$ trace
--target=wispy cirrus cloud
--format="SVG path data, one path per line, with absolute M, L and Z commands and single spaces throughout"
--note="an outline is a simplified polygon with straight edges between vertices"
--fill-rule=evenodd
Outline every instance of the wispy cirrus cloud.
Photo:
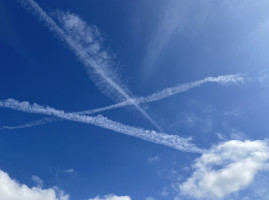
M 233 75 L 225 75 L 214 77 L 207 77 L 201 80 L 196 81 L 178 85 L 174 87 L 167 88 L 155 93 L 142 97 L 133 98 L 132 100 L 138 104 L 149 103 L 161 100 L 178 94 L 200 86 L 207 83 L 218 83 L 224 85 L 231 84 L 235 84 L 244 82 L 244 76 L 243 76 L 239 74 L 235 74 Z M 123 101 L 118 103 L 103 107 L 90 110 L 87 110 L 79 112 L 74 112 L 77 114 L 92 114 L 101 112 L 113 109 L 115 109 L 132 105 L 132 102 L 128 101 Z M 44 119 L 44 121 L 40 121 L 43 123 L 35 122 L 30 122 L 23 125 L 16 126 L 8 128 L 9 127 L 5 126 L 6 128 L 4 129 L 14 129 L 18 128 L 29 127 L 46 123 L 47 123 L 51 122 Z M 5 128 L 3 126 L 0 130 Z
M 169 1 L 164 1 L 162 5 L 159 9 L 158 16 L 154 16 L 154 19 L 157 20 L 156 26 L 150 37 L 149 41 L 143 62 L 143 75 L 149 77 L 152 71 L 158 67 L 158 62 L 160 62 L 162 57 L 164 56 L 167 49 L 171 48 L 171 43 L 173 40 L 173 43 L 183 36 L 185 39 L 186 29 L 188 36 L 193 38 L 199 33 L 203 32 L 204 26 L 206 24 L 211 7 L 212 1 L 202 1 L 184 0 L 180 1 L 176 0 L 167 0 Z M 192 10 L 195 6 L 197 12 L 193 13 Z
M 69 113 L 46 106 L 46 107 L 35 104 L 31 104 L 25 101 L 24 102 L 20 102 L 16 100 L 12 99 L 8 99 L 0 102 L 0 107 L 7 108 L 15 110 L 29 113 L 42 114 L 57 117 L 62 119 L 94 125 L 120 133 L 135 137 L 151 142 L 171 147 L 176 149 L 182 151 L 197 153 L 201 153 L 204 151 L 199 148 L 190 142 L 191 138 L 183 138 L 176 135 L 170 135 L 163 133 L 150 130 L 146 130 L 141 128 L 125 125 L 118 122 L 113 121 L 101 115 L 97 116 L 91 116 L 81 115 L 73 113 Z
M 125 86 L 120 85 L 115 75 L 111 70 L 112 59 L 108 52 L 102 49 L 101 41 L 102 39 L 99 32 L 97 28 L 93 26 L 90 26 L 76 15 L 74 14 L 59 12 L 57 16 L 63 28 L 60 27 L 38 4 L 33 0 L 24 0 L 26 1 L 17 0 L 20 2 L 27 8 L 29 9 L 43 21 L 49 28 L 52 31 L 66 44 L 68 45 L 72 52 L 74 52 L 77 57 L 84 67 L 88 74 L 94 81 L 99 88 L 105 88 L 105 94 L 109 95 L 112 93 L 122 100 L 126 100 L 130 102 L 149 122 L 159 130 L 163 130 L 148 114 L 148 113 L 135 102 L 131 99 L 131 93 L 127 90 Z
M 253 141 L 245 140 L 247 141 L 231 140 L 214 147 L 203 153 L 201 157 L 196 160 L 193 166 L 195 170 L 191 177 L 181 184 L 179 186 L 182 194 L 191 196 L 197 199 L 221 199 L 248 186 L 253 180 L 255 175 L 259 172 L 269 168 L 267 168 L 269 157 L 269 149 L 268 142 L 263 140 Z
M 148 45 L 148 50 L 146 55 L 145 56 L 143 66 L 146 67 L 146 73 L 150 72 L 149 68 L 152 68 L 165 47 L 173 35 L 183 27 L 184 27 L 184 20 L 186 13 L 186 9 L 189 3 L 185 1 L 181 1 L 169 0 L 165 6 L 160 10 L 161 16 L 158 24 L 157 27 L 152 36 L 152 39 Z

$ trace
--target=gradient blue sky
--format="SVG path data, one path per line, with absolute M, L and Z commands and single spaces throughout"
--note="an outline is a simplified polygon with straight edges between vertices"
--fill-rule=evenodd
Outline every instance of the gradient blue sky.
M 244 78 L 243 82 L 223 84 L 207 83 L 177 95 L 158 101 L 141 105 L 142 109 L 162 128 L 165 133 L 187 138 L 192 137 L 192 143 L 201 148 L 206 149 L 234 140 L 238 142 L 248 140 L 252 142 L 259 140 L 267 143 L 269 111 L 268 60 L 269 40 L 269 4 L 266 0 L 257 1 L 241 0 L 237 2 L 205 0 L 198 1 L 190 0 L 139 0 L 135 1 L 123 0 L 98 0 L 84 1 L 58 0 L 52 1 L 36 0 L 40 7 L 57 22 L 60 13 L 73 13 L 92 27 L 99 29 L 102 48 L 111 56 L 111 69 L 116 78 L 132 96 L 144 96 L 176 85 L 200 80 L 206 77 L 233 74 L 239 74 Z M 119 196 L 128 196 L 133 200 L 159 200 L 196 199 L 190 195 L 185 193 L 179 188 L 195 171 L 194 162 L 201 154 L 184 152 L 91 125 L 62 120 L 28 128 L 6 129 L 30 122 L 43 119 L 43 115 L 20 112 L 0 107 L 0 169 L 9 175 L 11 179 L 31 187 L 38 183 L 32 180 L 33 174 L 43 180 L 43 188 L 51 188 L 56 186 L 70 195 L 70 200 L 84 200 L 112 193 Z M 0 100 L 11 98 L 41 105 L 46 105 L 68 112 L 73 112 L 103 107 L 119 101 L 114 90 L 96 86 L 95 74 L 89 77 L 80 60 L 62 39 L 56 34 L 27 6 L 22 6 L 19 1 L 6 1 L 0 0 Z M 256 170 L 254 179 L 236 191 L 225 194 L 219 199 L 268 199 L 268 166 L 264 160 L 262 170 Z M 99 113 L 111 119 L 131 126 L 158 131 L 136 108 L 129 106 Z M 213 197 L 205 194 L 200 199 L 209 199 Z

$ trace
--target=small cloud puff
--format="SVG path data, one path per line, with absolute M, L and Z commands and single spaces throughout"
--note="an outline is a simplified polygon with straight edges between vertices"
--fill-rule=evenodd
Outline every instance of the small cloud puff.
M 68 169 L 63 171 L 66 173 L 75 173 L 77 172 L 73 169 Z
M 118 196 L 113 194 L 110 194 L 106 195 L 102 197 L 98 196 L 94 198 L 88 199 L 91 200 L 130 200 L 132 199 L 128 196 Z
M 156 199 L 152 197 L 148 197 L 144 200 L 154 200 Z
M 147 158 L 147 161 L 151 164 L 155 162 L 159 162 L 160 161 L 160 157 L 158 155 L 151 157 Z
M 38 187 L 42 188 L 43 186 L 43 180 L 39 177 L 35 175 L 31 175 L 33 176 L 31 177 L 33 181 L 37 184 Z

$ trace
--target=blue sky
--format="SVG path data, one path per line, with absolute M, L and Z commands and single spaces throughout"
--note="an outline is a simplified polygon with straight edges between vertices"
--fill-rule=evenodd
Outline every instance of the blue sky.
M 7 200 L 24 199 L 51 200 L 124 200 L 241 199 L 268 199 L 268 166 L 269 152 L 268 135 L 268 76 L 269 24 L 268 3 L 262 0 L 256 2 L 245 0 L 235 2 L 206 0 L 197 1 L 171 0 L 126 1 L 120 0 L 67 1 L 21 0 L 15 1 L 0 1 L 0 174 L 0 199 Z

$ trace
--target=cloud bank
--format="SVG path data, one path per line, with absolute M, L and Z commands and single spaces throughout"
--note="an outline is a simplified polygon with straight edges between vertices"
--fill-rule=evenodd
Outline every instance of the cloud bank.
M 57 117 L 62 119 L 94 125 L 120 133 L 135 137 L 151 142 L 164 145 L 183 151 L 196 153 L 200 153 L 203 151 L 194 145 L 195 144 L 190 143 L 191 138 L 183 138 L 176 135 L 170 135 L 163 133 L 158 132 L 130 126 L 122 124 L 118 122 L 113 121 L 107 118 L 100 115 L 95 117 L 91 116 L 81 115 L 73 113 L 69 113 L 46 106 L 46 107 L 36 104 L 32 104 L 32 106 L 29 102 L 23 101 L 25 102 L 20 102 L 16 100 L 12 99 L 8 99 L 0 102 L 0 107 L 2 107 L 24 112 L 47 115 Z
M 23 184 L 21 184 L 14 180 L 10 178 L 8 174 L 1 170 L 0 171 L 0 199 L 3 200 L 67 200 L 69 199 L 69 195 L 64 194 L 63 191 L 56 189 L 58 188 L 53 188 L 43 189 L 39 187 L 34 187 L 30 188 L 27 186 Z
M 267 162 L 269 158 L 269 147 L 267 141 L 248 141 L 231 140 L 214 147 L 206 152 L 199 158 L 195 162 L 194 166 L 195 171 L 190 178 L 189 178 L 179 186 L 182 194 L 191 196 L 197 199 L 221 199 L 248 186 L 253 180 L 255 175 L 266 168 Z

